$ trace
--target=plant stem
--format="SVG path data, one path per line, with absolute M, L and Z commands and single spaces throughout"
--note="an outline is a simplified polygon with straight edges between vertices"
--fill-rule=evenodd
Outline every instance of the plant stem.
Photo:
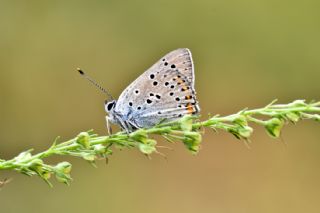
M 49 165 L 44 163 L 43 159 L 55 155 L 63 155 L 80 157 L 88 161 L 94 165 L 95 159 L 106 158 L 112 154 L 112 148 L 125 148 L 136 147 L 144 154 L 149 155 L 157 151 L 156 141 L 148 136 L 153 135 L 160 135 L 170 142 L 182 141 L 188 150 L 195 154 L 199 151 L 200 142 L 202 138 L 200 132 L 203 127 L 211 128 L 215 130 L 220 129 L 228 132 L 232 134 L 237 138 L 247 141 L 252 134 L 253 130 L 249 123 L 255 123 L 264 127 L 270 136 L 276 138 L 280 136 L 281 130 L 284 125 L 290 122 L 295 123 L 303 119 L 311 119 L 320 122 L 320 102 L 307 103 L 303 100 L 297 100 L 287 104 L 274 104 L 274 101 L 262 108 L 250 110 L 246 109 L 232 115 L 222 116 L 216 115 L 204 121 L 199 121 L 198 117 L 190 116 L 186 116 L 176 121 L 160 124 L 148 129 L 140 129 L 129 134 L 124 132 L 120 132 L 107 136 L 99 136 L 94 134 L 92 130 L 86 132 L 82 132 L 74 138 L 65 142 L 57 143 L 58 137 L 54 142 L 50 148 L 37 154 L 31 155 L 32 149 L 21 153 L 15 158 L 8 160 L 0 160 L 0 170 L 15 170 L 21 173 L 31 176 L 35 175 L 40 177 L 50 185 L 49 179 L 53 174 L 58 181 L 68 184 L 72 180 L 70 176 L 71 164 L 68 162 L 61 162 L 56 165 Z

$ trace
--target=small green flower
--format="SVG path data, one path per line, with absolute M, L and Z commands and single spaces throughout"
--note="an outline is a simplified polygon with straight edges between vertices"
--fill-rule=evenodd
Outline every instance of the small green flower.
M 58 163 L 55 167 L 55 169 L 65 174 L 69 174 L 71 170 L 72 166 L 69 162 L 63 161 L 65 162 L 62 162 Z
M 32 151 L 30 150 L 28 151 L 26 151 L 21 153 L 13 159 L 15 159 L 15 160 L 19 162 L 21 161 L 25 161 L 29 160 L 32 156 L 30 152 Z
M 232 121 L 234 124 L 240 125 L 238 126 L 243 126 L 243 127 L 248 125 L 247 118 L 243 115 L 241 115 L 237 117 Z
M 58 164 L 54 167 L 55 176 L 58 181 L 66 184 L 69 185 L 69 182 L 72 180 L 69 174 L 71 174 L 70 173 L 72 166 L 69 162 L 62 162 Z
M 189 115 L 185 115 L 181 120 L 180 118 L 180 126 L 183 131 L 191 131 L 192 129 L 193 117 Z
M 239 128 L 238 129 L 239 136 L 240 136 L 245 139 L 247 139 L 252 135 L 253 131 L 253 129 L 249 126 L 242 126 Z
M 152 139 L 149 139 L 145 142 L 147 143 L 139 143 L 138 146 L 140 151 L 145 154 L 149 155 L 156 151 L 156 146 L 157 142 L 156 141 Z
M 297 112 L 288 112 L 290 113 L 286 113 L 285 116 L 288 120 L 294 123 L 298 122 L 300 119 L 300 114 Z
M 278 118 L 273 118 L 265 122 L 265 127 L 268 133 L 273 137 L 278 138 L 280 136 L 281 130 L 284 124 L 284 121 Z
M 86 153 L 82 154 L 83 159 L 87 160 L 88 161 L 93 162 L 95 160 L 96 156 L 94 154 L 90 153 Z
M 199 150 L 202 137 L 200 133 L 198 132 L 184 132 L 184 135 L 183 142 L 188 149 L 190 151 L 194 154 L 197 154 Z
M 43 171 L 43 166 L 44 164 L 42 160 L 40 159 L 36 159 L 32 160 L 29 164 L 28 162 L 28 168 L 33 171 L 38 172 L 36 173 L 41 174 Z
M 55 176 L 58 182 L 64 183 L 68 185 L 69 185 L 71 180 L 72 180 L 69 174 L 60 173 L 56 172 L 58 173 L 55 173 Z
M 130 132 L 130 137 L 136 141 L 143 143 L 147 143 L 148 136 L 146 130 L 144 129 L 139 129 L 135 131 L 131 133 Z
M 46 180 L 50 179 L 51 177 L 51 175 L 52 173 L 48 171 L 43 171 L 41 177 Z
M 105 154 L 107 150 L 105 146 L 101 144 L 96 144 L 98 145 L 94 145 L 93 148 L 97 155 L 98 154 Z
M 81 145 L 85 148 L 87 149 L 90 148 L 90 143 L 89 138 L 90 140 L 90 135 L 86 132 L 80 132 L 82 133 L 78 134 L 76 141 L 77 143 Z
M 294 101 L 290 104 L 289 105 L 296 107 L 304 107 L 308 105 L 305 103 L 305 100 L 296 100 Z

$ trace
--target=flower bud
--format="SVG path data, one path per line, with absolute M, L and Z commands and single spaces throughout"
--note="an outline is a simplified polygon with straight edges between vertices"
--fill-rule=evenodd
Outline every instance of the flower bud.
M 298 122 L 300 118 L 300 116 L 298 112 L 288 112 L 290 113 L 286 113 L 285 115 L 288 120 L 294 123 Z
M 51 172 L 47 171 L 43 171 L 41 177 L 46 180 L 50 179 L 51 175 Z
M 94 150 L 96 153 L 97 154 L 102 154 L 106 153 L 106 147 L 105 146 L 101 144 L 98 144 L 93 146 Z
M 265 127 L 267 131 L 271 136 L 276 138 L 280 136 L 281 130 L 284 124 L 283 120 L 281 120 L 278 118 L 273 118 L 265 122 Z
M 303 107 L 308 105 L 305 103 L 305 100 L 297 100 L 293 101 L 290 105 L 291 105 L 295 107 Z
M 136 141 L 144 143 L 147 143 L 147 139 L 148 137 L 146 132 L 147 131 L 143 129 L 139 129 L 135 131 L 131 133 L 130 132 L 130 137 Z
M 13 159 L 17 160 L 15 161 L 22 161 L 29 160 L 32 156 L 30 152 L 31 151 L 26 151 L 21 153 Z
M 28 163 L 28 168 L 29 166 L 30 170 L 37 172 L 39 174 L 41 174 L 43 171 L 43 161 L 40 159 L 36 159 L 32 160 L 32 161 Z
M 90 140 L 90 135 L 86 132 L 81 132 L 77 137 L 76 142 L 81 145 L 85 148 L 88 148 L 86 149 L 90 148 L 90 143 L 89 138 Z
M 180 119 L 180 125 L 182 130 L 185 131 L 191 131 L 192 129 L 192 121 L 193 117 L 189 115 L 185 115 L 184 117 Z
M 62 162 L 58 163 L 55 167 L 55 169 L 65 174 L 69 174 L 71 170 L 72 166 L 69 162 L 63 161 L 65 162 Z
M 188 149 L 190 151 L 194 154 L 197 154 L 198 150 L 199 152 L 200 145 L 202 138 L 200 133 L 198 132 L 184 132 L 184 137 L 183 142 Z
M 57 180 L 58 181 L 66 184 L 69 185 L 69 182 L 72 180 L 69 174 L 65 174 L 60 172 L 56 172 L 55 175 L 55 176 Z
M 91 161 L 91 162 L 95 160 L 96 156 L 93 154 L 90 153 L 86 153 L 82 155 L 83 159 L 88 160 L 86 161 Z
M 148 155 L 151 154 L 156 151 L 156 141 L 152 139 L 149 139 L 145 142 L 147 143 L 140 143 L 138 144 L 139 150 L 143 153 Z
M 249 126 L 243 126 L 239 128 L 238 127 L 238 132 L 241 137 L 245 139 L 247 139 L 252 135 L 253 131 L 253 129 Z
M 58 163 L 54 168 L 55 176 L 58 181 L 66 184 L 69 185 L 69 182 L 72 180 L 69 174 L 71 170 L 72 166 L 69 162 L 60 162 L 62 163 Z
M 233 120 L 233 123 L 238 125 L 241 126 L 247 126 L 248 125 L 246 117 L 243 115 L 241 115 L 237 117 Z

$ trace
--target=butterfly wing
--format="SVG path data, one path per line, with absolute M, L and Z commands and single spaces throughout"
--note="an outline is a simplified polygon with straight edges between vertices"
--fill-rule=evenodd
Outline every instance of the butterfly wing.
M 123 91 L 118 100 L 115 111 L 123 116 L 123 118 L 129 121 L 138 127 L 149 127 L 159 123 L 160 122 L 165 119 L 169 121 L 173 120 L 188 114 L 194 114 L 198 113 L 200 109 L 196 97 L 196 93 L 194 87 L 194 68 L 190 49 L 182 48 L 173 51 L 164 56 L 156 63 L 133 82 Z

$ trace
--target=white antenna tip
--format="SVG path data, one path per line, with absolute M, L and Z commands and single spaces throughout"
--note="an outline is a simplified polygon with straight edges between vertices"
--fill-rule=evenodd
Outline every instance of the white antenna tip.
M 84 75 L 84 72 L 79 68 L 77 68 L 77 71 L 82 75 Z

